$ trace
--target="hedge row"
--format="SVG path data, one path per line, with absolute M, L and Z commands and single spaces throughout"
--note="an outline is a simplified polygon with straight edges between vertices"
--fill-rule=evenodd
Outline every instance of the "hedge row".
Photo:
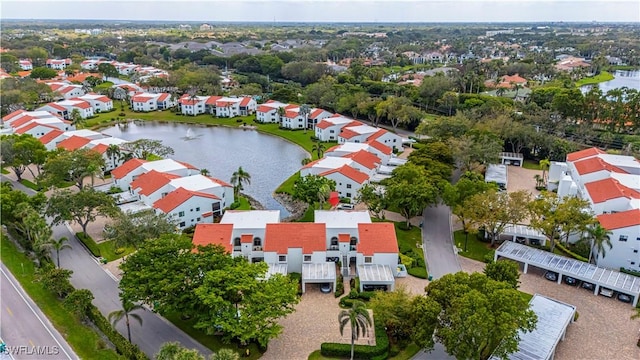
M 375 324 L 375 318 L 374 321 L 376 346 L 362 345 L 355 345 L 354 350 L 354 358 L 372 360 L 380 360 L 387 359 L 390 345 L 384 326 Z M 335 358 L 349 358 L 351 354 L 351 344 L 331 343 L 321 343 L 321 354 L 326 357 Z
M 339 274 L 337 279 L 335 292 L 334 295 L 337 298 L 343 295 L 344 293 L 344 280 L 343 275 Z
M 348 295 L 340 299 L 339 303 L 340 307 L 349 308 L 352 306 L 354 301 L 358 300 L 367 303 L 371 298 L 377 294 L 373 291 L 367 291 L 359 292 L 355 289 L 352 289 Z
M 101 252 L 96 242 L 88 235 L 82 232 L 79 232 L 75 234 L 79 241 L 81 241 L 89 250 L 92 254 L 93 256 L 97 257 L 101 257 Z
M 588 262 L 588 259 L 582 256 L 575 253 L 568 249 L 558 242 L 557 241 L 556 246 L 557 248 L 566 254 L 580 261 L 587 262 Z
M 119 333 L 114 328 L 109 322 L 95 306 L 91 305 L 87 315 L 91 320 L 107 337 L 115 346 L 118 353 L 122 355 L 127 359 L 132 360 L 148 360 L 149 358 L 135 345 L 131 343 Z

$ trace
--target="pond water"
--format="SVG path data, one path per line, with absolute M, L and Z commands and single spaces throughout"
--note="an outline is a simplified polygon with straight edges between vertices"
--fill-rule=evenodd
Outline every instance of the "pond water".
M 131 122 L 126 125 L 116 125 L 101 131 L 106 134 L 128 140 L 134 140 L 142 138 L 162 140 L 163 144 L 174 149 L 173 159 L 190 163 L 196 167 L 208 169 L 213 177 L 229 182 L 232 175 L 240 166 L 251 175 L 251 184 L 244 186 L 243 192 L 253 197 L 268 209 L 280 210 L 282 219 L 290 214 L 285 208 L 273 198 L 272 194 L 281 183 L 300 169 L 302 159 L 308 156 L 302 148 L 278 137 L 260 133 L 254 130 L 245 130 L 223 127 L 209 127 L 184 124 L 149 122 Z
M 632 89 L 640 90 L 640 70 L 628 71 L 617 70 L 613 74 L 615 78 L 612 80 L 596 84 L 600 88 L 603 93 L 605 93 L 613 89 L 625 87 Z M 584 94 L 589 91 L 593 85 L 586 85 L 581 88 Z

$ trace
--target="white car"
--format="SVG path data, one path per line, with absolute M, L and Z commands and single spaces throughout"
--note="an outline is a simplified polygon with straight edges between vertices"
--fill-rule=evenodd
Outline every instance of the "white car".
M 338 211 L 339 210 L 353 210 L 355 205 L 351 204 L 342 203 L 337 206 Z

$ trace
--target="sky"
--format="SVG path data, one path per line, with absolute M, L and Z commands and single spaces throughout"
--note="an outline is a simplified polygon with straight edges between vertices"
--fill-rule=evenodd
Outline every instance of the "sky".
M 176 0 L 172 1 L 140 0 L 0 0 L 0 19 L 53 19 L 116 20 L 155 20 L 221 22 L 229 21 L 256 22 L 469 22 L 548 22 L 552 21 L 579 22 L 640 22 L 640 0 L 395 0 L 284 0 L 273 1 L 265 0 Z

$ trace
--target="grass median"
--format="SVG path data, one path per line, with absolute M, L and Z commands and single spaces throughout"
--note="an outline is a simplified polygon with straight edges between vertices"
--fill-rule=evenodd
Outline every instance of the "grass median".
M 27 293 L 72 347 L 78 356 L 83 359 L 97 359 L 101 360 L 122 359 L 115 351 L 105 348 L 105 343 L 94 330 L 85 325 L 72 313 L 65 308 L 57 297 L 35 280 L 35 265 L 26 255 L 18 251 L 15 245 L 3 235 L 1 241 L 1 260 L 13 274 Z

